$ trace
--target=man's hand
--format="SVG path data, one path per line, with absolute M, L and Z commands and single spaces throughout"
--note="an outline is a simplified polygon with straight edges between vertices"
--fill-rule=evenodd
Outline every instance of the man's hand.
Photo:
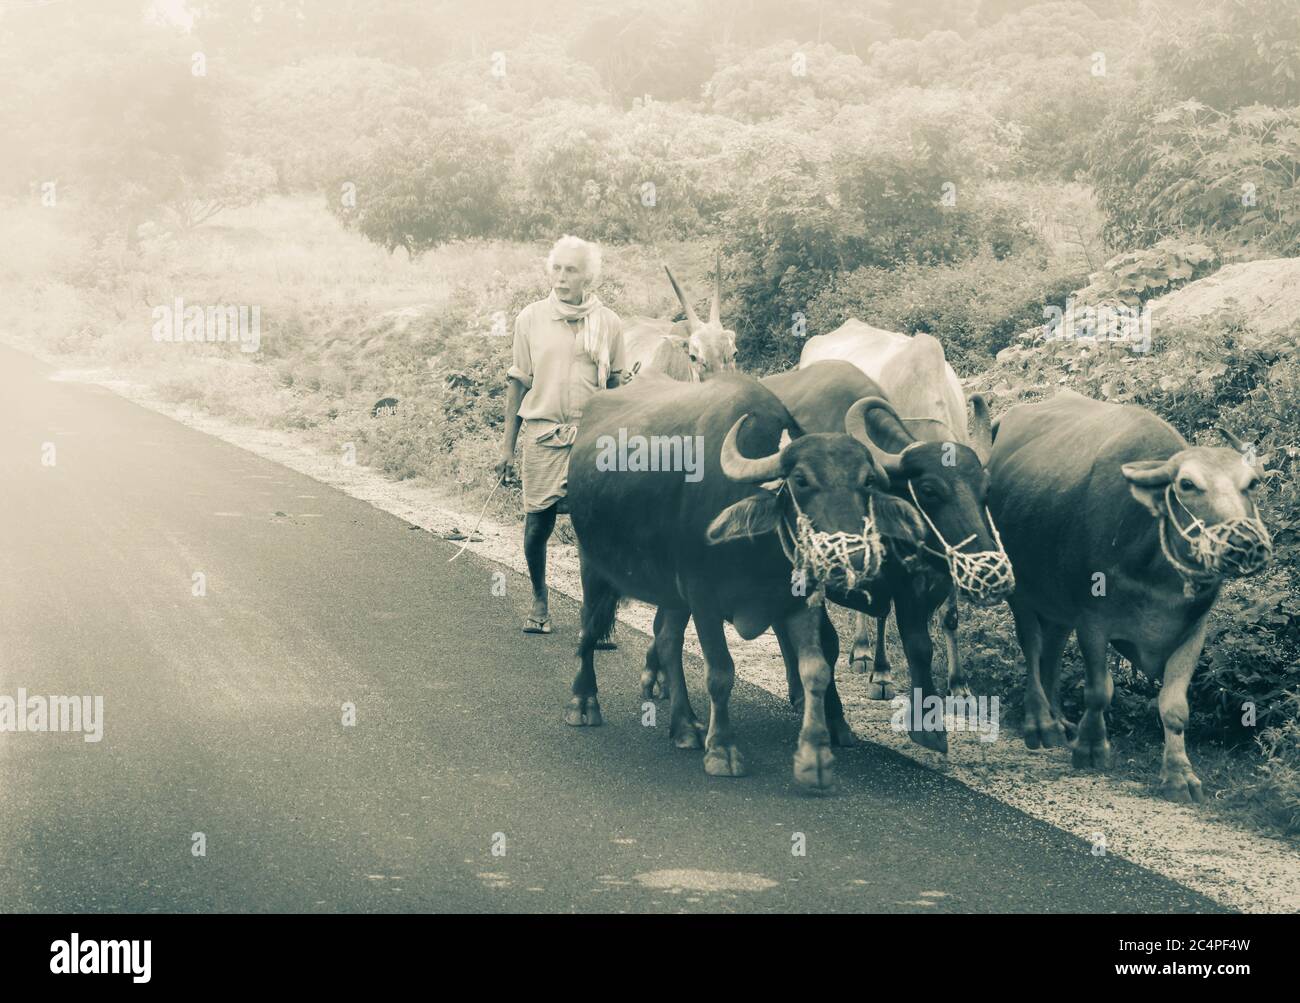
M 517 475 L 514 458 L 514 451 L 507 452 L 503 450 L 497 463 L 493 469 L 499 478 L 506 482 L 514 481 Z

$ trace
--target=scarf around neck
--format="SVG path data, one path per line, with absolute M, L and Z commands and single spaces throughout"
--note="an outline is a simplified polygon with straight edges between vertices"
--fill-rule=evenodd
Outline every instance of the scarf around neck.
M 566 321 L 579 320 L 583 321 L 583 349 L 597 366 L 597 390 L 604 389 L 609 375 L 610 361 L 610 350 L 608 334 L 603 325 L 600 309 L 604 304 L 594 293 L 587 293 L 580 304 L 572 304 L 562 301 L 553 289 L 548 298 L 555 316 Z

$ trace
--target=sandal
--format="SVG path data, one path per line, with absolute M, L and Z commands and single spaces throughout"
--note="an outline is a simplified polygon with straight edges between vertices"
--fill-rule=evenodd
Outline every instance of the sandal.
M 526 623 L 522 629 L 523 633 L 534 634 L 551 634 L 553 631 L 551 618 L 549 616 L 544 618 L 537 618 L 529 616 Z

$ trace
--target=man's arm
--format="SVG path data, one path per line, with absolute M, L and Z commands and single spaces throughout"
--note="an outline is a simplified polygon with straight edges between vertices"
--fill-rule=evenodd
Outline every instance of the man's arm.
M 500 457 L 495 469 L 500 477 L 508 479 L 515 476 L 514 458 L 518 435 L 522 422 L 518 414 L 523 398 L 531 387 L 533 376 L 533 365 L 528 335 L 528 324 L 525 319 L 526 309 L 515 320 L 511 367 L 507 374 L 504 435 Z
M 519 408 L 526 391 L 522 383 L 512 375 L 507 381 L 505 412 L 505 431 L 501 454 L 495 469 L 499 476 L 509 478 L 515 476 L 514 460 L 518 434 L 522 423 L 518 415 Z

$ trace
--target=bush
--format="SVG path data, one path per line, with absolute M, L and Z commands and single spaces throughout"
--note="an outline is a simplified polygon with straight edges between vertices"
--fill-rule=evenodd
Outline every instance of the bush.
M 446 119 L 425 124 L 419 133 L 394 139 L 369 154 L 362 163 L 338 176 L 327 205 L 342 221 L 390 251 L 402 246 L 411 257 L 450 241 L 496 235 L 506 214 L 505 196 L 510 150 L 505 137 L 462 120 Z
M 905 265 L 942 265 L 962 261 L 989 247 L 998 258 L 1032 242 L 1016 207 L 965 188 L 962 158 L 942 132 L 926 135 L 923 129 L 912 143 L 847 145 L 840 143 L 792 140 L 769 133 L 761 134 L 740 159 L 745 185 L 724 217 L 724 251 L 728 257 L 729 285 L 737 290 L 740 306 L 734 317 L 742 365 L 760 369 L 787 367 L 797 359 L 800 347 L 799 319 L 837 274 L 861 268 L 893 269 Z
M 1256 803 L 1265 820 L 1277 826 L 1288 834 L 1300 833 L 1300 690 L 1287 694 L 1288 709 L 1280 724 L 1263 729 L 1256 741 L 1263 759 L 1258 768 L 1258 781 L 1247 786 L 1241 795 L 1246 799 Z
M 1170 238 L 1159 242 L 1153 247 L 1119 255 L 1106 262 L 1099 271 L 1089 276 L 1090 284 L 1075 294 L 1076 303 L 1083 305 L 1119 304 L 1131 308 L 1138 308 L 1148 300 L 1164 294 L 1179 286 L 1207 275 L 1218 265 L 1217 255 L 1207 245 Z
M 1042 324 L 1046 306 L 1061 306 L 1083 276 L 1031 252 L 998 260 L 989 250 L 958 264 L 927 268 L 912 264 L 893 270 L 877 268 L 858 269 L 841 276 L 813 300 L 808 309 L 808 330 L 811 335 L 829 332 L 851 317 L 881 327 L 911 334 L 923 330 L 942 341 L 949 361 L 959 372 L 970 373 L 986 369 L 997 352 L 1008 345 L 1017 333 Z

